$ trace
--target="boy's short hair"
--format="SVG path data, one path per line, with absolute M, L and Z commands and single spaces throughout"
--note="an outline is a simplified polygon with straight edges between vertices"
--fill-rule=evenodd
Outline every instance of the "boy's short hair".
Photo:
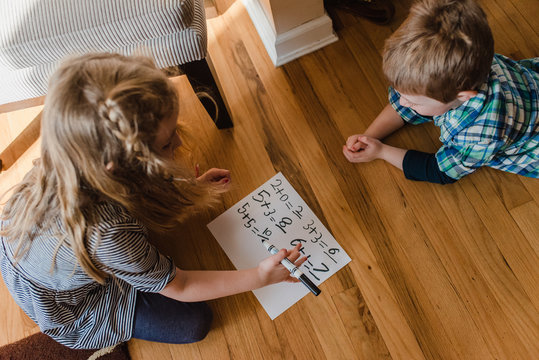
M 460 91 L 477 89 L 487 78 L 494 54 L 494 40 L 484 12 L 474 0 L 419 0 L 412 7 L 407 19 L 385 43 L 383 58 L 383 70 L 391 85 L 399 91 L 411 94 L 422 95 L 447 103 L 455 99 Z

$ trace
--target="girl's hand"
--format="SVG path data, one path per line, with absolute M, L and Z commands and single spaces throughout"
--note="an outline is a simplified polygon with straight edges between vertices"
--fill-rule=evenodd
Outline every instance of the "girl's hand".
M 367 145 L 363 142 L 360 141 L 359 138 L 365 136 L 362 134 L 356 134 L 349 137 L 348 138 L 346 142 L 346 148 L 351 152 L 357 152 L 361 150 L 366 148 Z
M 222 185 L 224 186 L 229 184 L 231 179 L 230 175 L 230 171 L 225 169 L 211 168 L 203 174 L 196 179 L 201 182 L 206 182 L 213 183 L 217 185 Z
M 363 135 L 353 135 L 348 139 L 352 144 L 348 147 L 348 140 L 346 145 L 343 146 L 343 153 L 346 158 L 351 162 L 355 163 L 364 162 L 369 162 L 376 159 L 381 158 L 382 153 L 384 145 L 380 140 L 370 137 Z M 349 150 L 354 148 L 360 149 L 355 151 Z M 349 140 L 354 137 L 356 137 L 355 139 Z
M 290 272 L 281 264 L 281 261 L 287 257 L 298 268 L 307 260 L 307 256 L 299 259 L 300 255 L 299 251 L 302 245 L 298 243 L 294 249 L 290 250 L 282 249 L 277 253 L 260 262 L 257 268 L 259 276 L 264 286 L 285 281 L 288 282 L 299 282 L 297 278 L 291 276 Z

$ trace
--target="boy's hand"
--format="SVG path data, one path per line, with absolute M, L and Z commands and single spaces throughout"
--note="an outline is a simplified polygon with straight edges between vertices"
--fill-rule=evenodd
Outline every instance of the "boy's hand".
M 362 145 L 351 146 L 352 149 L 357 148 L 361 150 L 351 151 L 347 140 L 347 145 L 343 146 L 343 153 L 346 158 L 351 162 L 355 163 L 364 162 L 369 162 L 376 159 L 381 158 L 381 155 L 384 144 L 380 140 L 370 137 L 363 135 L 355 135 L 349 138 L 356 136 L 356 142 L 351 145 L 358 144 Z
M 298 243 L 292 250 L 281 249 L 279 252 L 265 259 L 259 263 L 257 270 L 261 281 L 264 286 L 285 281 L 288 282 L 299 282 L 297 278 L 291 276 L 290 272 L 280 263 L 286 257 L 299 268 L 307 259 L 306 257 L 299 259 L 300 255 L 299 251 L 302 245 Z
M 208 182 L 224 186 L 229 184 L 231 179 L 230 175 L 230 171 L 225 169 L 211 168 L 203 174 L 197 178 L 198 181 L 203 182 Z
M 362 134 L 356 134 L 349 137 L 348 138 L 346 142 L 346 147 L 349 151 L 353 152 L 357 152 L 363 149 L 367 146 L 365 143 L 360 141 L 359 138 L 365 136 Z

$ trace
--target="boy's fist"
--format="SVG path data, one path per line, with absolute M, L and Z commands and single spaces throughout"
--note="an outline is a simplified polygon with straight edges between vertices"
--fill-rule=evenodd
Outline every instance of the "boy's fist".
M 381 141 L 377 139 L 359 134 L 361 135 L 354 135 L 348 138 L 347 144 L 343 146 L 343 153 L 346 158 L 351 162 L 355 163 L 364 162 L 369 162 L 376 159 L 380 158 L 383 145 Z
M 360 141 L 359 138 L 363 136 L 362 134 L 356 134 L 349 137 L 348 138 L 346 142 L 346 146 L 349 151 L 354 152 L 360 151 L 366 147 L 366 144 Z

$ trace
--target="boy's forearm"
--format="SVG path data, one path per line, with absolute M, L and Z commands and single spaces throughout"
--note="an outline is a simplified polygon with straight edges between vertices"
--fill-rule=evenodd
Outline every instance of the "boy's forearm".
M 384 160 L 389 163 L 401 170 L 403 170 L 403 162 L 405 155 L 408 150 L 395 147 L 385 144 L 383 144 L 379 156 L 379 158 Z
M 256 268 L 234 271 L 183 271 L 177 268 L 176 276 L 159 294 L 184 302 L 204 301 L 241 293 L 259 288 L 265 286 Z
M 364 133 L 366 135 L 380 140 L 384 138 L 400 128 L 404 126 L 405 122 L 389 103 L 380 113 L 371 124 Z

